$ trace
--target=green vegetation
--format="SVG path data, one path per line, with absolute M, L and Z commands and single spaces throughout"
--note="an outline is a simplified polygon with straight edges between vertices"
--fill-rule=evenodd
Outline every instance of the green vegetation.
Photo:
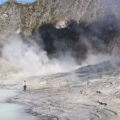
M 22 4 L 20 3 L 14 2 L 14 4 L 18 6 L 22 6 Z
M 32 29 L 32 33 L 35 32 L 36 28 L 37 27 L 33 27 Z

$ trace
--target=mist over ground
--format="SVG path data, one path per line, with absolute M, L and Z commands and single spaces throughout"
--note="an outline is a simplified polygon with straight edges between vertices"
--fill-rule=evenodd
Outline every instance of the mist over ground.
M 41 75 L 52 74 L 60 72 L 65 72 L 70 71 L 78 67 L 79 66 L 95 64 L 106 60 L 110 60 L 113 56 L 118 56 L 119 52 L 120 34 L 120 23 L 118 18 L 113 14 L 109 14 L 102 19 L 100 20 L 89 23 L 85 21 L 81 22 L 73 21 L 75 20 L 68 21 L 65 28 L 56 28 L 54 24 L 45 24 L 39 27 L 38 31 L 34 34 L 33 39 L 26 38 L 19 35 L 14 34 L 9 36 L 3 46 L 2 53 L 2 57 L 9 61 L 10 62 L 18 66 L 24 71 L 25 75 L 29 76 L 34 75 Z
M 50 120 L 54 119 L 59 120 L 79 120 L 77 119 L 86 120 L 119 120 L 120 116 L 120 56 L 120 21 L 116 14 L 112 14 L 110 13 L 106 16 L 101 19 L 92 22 L 84 21 L 77 21 L 73 20 L 67 21 L 59 21 L 53 24 L 44 24 L 36 31 L 32 31 L 33 34 L 32 38 L 27 37 L 21 33 L 19 29 L 12 34 L 7 37 L 2 45 L 2 56 L 0 64 L 0 86 L 19 90 L 19 95 L 12 98 L 10 102 L 21 103 L 31 107 L 25 109 L 25 113 L 26 112 L 33 115 L 39 119 L 43 119 Z M 28 84 L 26 92 L 22 91 L 23 87 L 23 80 L 27 81 Z M 108 0 L 105 1 L 107 6 L 109 2 L 112 4 L 114 0 Z M 64 27 L 58 27 L 60 22 L 65 23 Z

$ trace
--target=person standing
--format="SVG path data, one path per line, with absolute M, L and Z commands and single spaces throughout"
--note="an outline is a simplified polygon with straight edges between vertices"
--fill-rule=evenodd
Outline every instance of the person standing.
M 27 88 L 27 81 L 24 80 L 23 83 L 23 90 L 25 91 Z

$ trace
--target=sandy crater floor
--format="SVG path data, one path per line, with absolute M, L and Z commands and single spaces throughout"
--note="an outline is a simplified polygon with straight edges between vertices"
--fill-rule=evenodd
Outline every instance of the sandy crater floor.
M 61 73 L 52 75 L 31 77 L 17 80 L 13 80 L 10 84 L 8 80 L 3 80 L 5 81 L 1 83 L 1 86 L 6 86 L 7 88 L 18 89 L 21 91 L 18 95 L 11 99 L 11 102 L 15 102 L 29 105 L 32 107 L 29 109 L 25 109 L 26 112 L 36 116 L 37 117 L 41 120 L 120 120 L 120 85 L 119 66 L 111 66 L 109 65 L 104 68 L 98 67 L 98 65 L 94 65 L 95 66 L 88 66 L 81 68 L 78 69 L 69 73 Z M 22 82 L 23 80 L 27 80 L 28 84 L 27 90 L 26 91 L 22 91 Z M 98 64 L 101 66 L 100 64 L 104 64 L 102 63 Z

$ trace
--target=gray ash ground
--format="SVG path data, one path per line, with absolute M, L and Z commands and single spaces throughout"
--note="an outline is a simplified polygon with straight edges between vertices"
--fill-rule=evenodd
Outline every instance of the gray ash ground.
M 70 72 L 71 73 L 60 73 L 51 75 L 43 76 L 36 76 L 17 80 L 13 80 L 13 83 L 9 84 L 7 83 L 8 81 L 3 80 L 5 81 L 1 84 L 4 85 L 8 88 L 12 88 L 21 90 L 20 94 L 15 97 L 11 99 L 11 102 L 21 103 L 24 104 L 29 105 L 32 107 L 29 109 L 25 109 L 26 112 L 36 116 L 37 117 L 41 120 L 120 120 L 120 79 L 119 64 L 116 64 L 112 65 L 108 62 L 104 62 L 96 65 L 86 66 L 75 70 Z M 23 80 L 27 80 L 28 84 L 28 88 L 24 93 L 22 90 L 22 82 Z M 104 66 L 101 64 L 105 64 L 104 68 L 100 66 Z

